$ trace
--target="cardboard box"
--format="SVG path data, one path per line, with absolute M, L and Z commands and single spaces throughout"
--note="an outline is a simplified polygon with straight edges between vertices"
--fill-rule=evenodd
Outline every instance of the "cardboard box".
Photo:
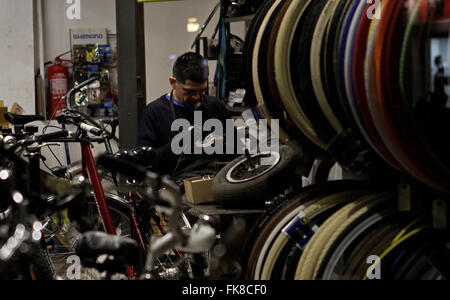
M 195 204 L 209 203 L 214 202 L 211 187 L 213 179 L 213 176 L 209 176 L 205 177 L 197 177 L 184 180 L 185 192 L 187 201 L 192 204 L 197 205 Z
M 1 125 L 4 129 L 5 128 L 9 127 L 9 123 L 6 120 L 4 116 L 8 111 L 8 107 L 4 107 L 4 101 L 2 100 L 0 100 L 0 127 Z

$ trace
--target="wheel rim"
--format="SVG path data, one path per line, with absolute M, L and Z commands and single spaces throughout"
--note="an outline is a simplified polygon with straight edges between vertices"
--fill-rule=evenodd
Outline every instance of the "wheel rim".
M 226 177 L 229 183 L 242 183 L 250 181 L 255 179 L 267 173 L 277 165 L 280 160 L 280 154 L 276 152 L 269 152 L 259 153 L 251 156 L 251 158 L 255 164 L 255 168 L 251 168 L 250 163 L 247 157 L 244 158 L 234 165 L 228 172 Z M 266 164 L 261 164 L 261 159 L 265 159 Z

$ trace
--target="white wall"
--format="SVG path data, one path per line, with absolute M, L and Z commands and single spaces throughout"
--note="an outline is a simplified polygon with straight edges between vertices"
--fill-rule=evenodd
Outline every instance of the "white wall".
M 26 112 L 33 114 L 35 110 L 34 65 L 34 44 L 33 21 L 33 4 L 32 0 L 23 0 L 19 1 L 13 0 L 0 0 L 0 70 L 1 74 L 0 79 L 0 100 L 4 100 L 4 105 L 11 109 L 13 103 L 17 102 L 24 108 Z
M 81 19 L 69 20 L 66 15 L 66 11 L 70 6 L 66 0 L 43 0 L 44 35 L 44 42 L 45 46 L 44 55 L 46 61 L 52 60 L 58 55 L 70 50 L 70 37 L 69 32 L 70 28 L 107 28 L 110 33 L 116 33 L 115 0 L 80 0 L 81 15 Z
M 169 91 L 170 87 L 168 78 L 172 75 L 172 71 L 173 61 L 168 57 L 171 55 L 179 55 L 189 51 L 195 51 L 195 48 L 190 50 L 197 33 L 188 33 L 186 29 L 188 17 L 196 17 L 201 27 L 218 2 L 218 0 L 182 0 L 184 1 L 145 3 L 146 64 L 147 88 L 147 102 L 151 102 Z M 219 10 L 218 10 L 202 36 L 211 38 L 217 24 L 219 17 Z M 231 31 L 242 38 L 245 34 L 245 23 L 231 23 Z M 214 77 L 216 61 L 210 61 L 210 82 Z
M 34 75 L 39 66 L 39 51 L 36 19 L 37 15 L 33 10 L 33 0 L 0 0 L 0 69 L 2 73 L 0 77 L 0 100 L 5 100 L 5 105 L 10 108 L 14 102 L 18 102 L 25 110 L 27 114 L 35 114 L 35 92 Z M 115 0 L 80 0 L 81 20 L 69 20 L 65 14 L 70 5 L 64 0 L 42 0 L 44 24 L 44 58 L 46 62 L 52 60 L 58 55 L 70 49 L 69 29 L 91 27 L 108 28 L 111 33 L 116 33 Z

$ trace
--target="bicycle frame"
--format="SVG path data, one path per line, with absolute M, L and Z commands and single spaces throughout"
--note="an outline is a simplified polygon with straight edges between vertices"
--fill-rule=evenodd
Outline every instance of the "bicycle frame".
M 93 138 L 89 137 L 87 132 L 80 125 L 77 137 L 63 138 L 56 138 L 51 142 L 70 143 L 80 143 L 81 151 L 82 166 L 81 175 L 90 180 L 98 212 L 105 232 L 112 235 L 117 235 L 116 229 L 104 190 L 91 148 L 92 142 L 104 142 L 106 147 L 106 152 L 111 154 L 113 152 L 106 136 L 99 138 Z M 143 233 L 139 217 L 137 214 L 140 202 L 143 200 L 139 193 L 130 191 L 125 195 L 121 195 L 126 199 L 129 206 L 128 210 L 129 218 L 129 224 L 132 236 L 139 244 L 144 257 L 148 250 L 148 246 L 146 245 L 147 239 Z M 35 146 L 34 150 L 29 153 L 29 158 L 31 175 L 30 185 L 32 190 L 39 191 L 41 187 L 40 184 L 40 148 Z M 131 279 L 136 279 L 135 272 L 140 269 L 139 264 L 136 269 L 132 267 L 127 268 L 125 275 Z M 175 254 L 178 259 L 182 258 L 180 252 L 174 249 Z M 116 185 L 118 187 L 116 175 L 113 174 L 113 178 Z M 156 224 L 163 233 L 163 226 L 159 223 Z M 184 263 L 182 263 L 183 267 L 187 269 Z
M 87 132 L 82 132 L 81 138 L 73 138 L 55 139 L 55 142 L 74 143 L 80 143 L 81 147 L 82 163 L 82 175 L 87 178 L 89 178 L 91 182 L 96 204 L 105 232 L 112 235 L 116 235 L 116 231 L 108 205 L 95 162 L 91 148 L 91 144 L 87 139 Z M 31 190 L 38 192 L 40 191 L 40 150 L 37 150 L 29 155 L 30 173 L 30 186 Z M 141 235 L 137 222 L 134 222 L 132 217 L 130 226 L 134 228 L 139 235 Z M 135 279 L 133 268 L 128 268 L 126 274 L 130 279 Z
M 89 176 L 92 185 L 95 198 L 97 205 L 101 218 L 106 233 L 116 235 L 116 230 L 113 223 L 111 215 L 105 196 L 104 192 L 97 169 L 93 155 L 91 149 L 91 144 L 87 141 L 81 139 L 82 163 L 82 175 L 86 177 Z M 134 222 L 134 216 L 130 211 L 130 226 L 135 228 L 136 232 L 138 232 L 139 237 L 142 241 L 142 238 L 137 222 Z M 132 266 L 126 269 L 125 275 L 131 279 L 137 279 L 134 275 L 134 270 Z
M 98 208 L 104 227 L 105 231 L 110 234 L 116 235 L 116 232 L 108 206 L 106 200 L 103 188 L 101 184 L 97 169 L 95 163 L 93 155 L 90 147 L 90 143 L 86 141 L 81 141 L 82 161 L 82 176 L 89 177 L 92 185 L 94 194 L 97 204 Z
M 102 185 L 101 184 L 99 175 L 96 167 L 94 158 L 91 149 L 91 145 L 88 140 L 77 138 L 75 139 L 57 139 L 54 141 L 60 141 L 65 143 L 76 142 L 81 144 L 82 164 L 82 175 L 85 177 L 90 179 L 92 185 L 95 198 L 105 231 L 110 234 L 116 235 L 116 232 L 108 206 Z M 29 154 L 30 174 L 30 186 L 31 190 L 38 192 L 40 191 L 40 150 L 36 150 L 35 152 Z M 86 133 L 83 133 L 84 137 L 88 137 Z

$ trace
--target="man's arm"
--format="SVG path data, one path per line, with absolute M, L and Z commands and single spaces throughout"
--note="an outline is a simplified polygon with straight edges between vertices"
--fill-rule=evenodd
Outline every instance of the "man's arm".
M 147 107 L 143 115 L 138 128 L 137 142 L 137 146 L 147 146 L 156 147 L 158 146 L 157 127 L 155 123 L 154 117 L 150 108 Z
M 151 110 L 147 109 L 143 116 L 138 129 L 138 133 L 137 146 L 148 146 L 152 147 L 155 152 L 155 160 L 151 168 L 158 172 L 163 173 L 170 173 L 173 168 L 173 160 L 174 162 L 176 157 L 173 153 L 171 147 L 171 141 L 165 144 L 161 145 L 162 138 L 158 135 L 159 129 L 156 118 Z

